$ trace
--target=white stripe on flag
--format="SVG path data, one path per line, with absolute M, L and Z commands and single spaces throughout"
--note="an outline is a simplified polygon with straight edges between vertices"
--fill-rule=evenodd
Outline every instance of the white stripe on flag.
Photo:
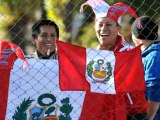
M 114 53 L 110 51 L 104 50 L 98 50 L 90 49 L 86 49 L 87 56 L 86 57 L 87 61 L 86 59 L 86 78 L 90 84 L 91 88 L 91 92 L 101 93 L 112 94 L 116 94 L 115 86 L 114 81 L 114 74 L 115 58 Z
M 44 111 L 48 110 L 45 108 L 53 107 L 57 107 L 57 115 L 63 114 L 60 110 L 60 109 L 63 105 L 61 102 L 61 100 L 67 97 L 69 97 L 69 101 L 71 105 L 73 108 L 72 112 L 70 114 L 72 120 L 78 120 L 80 116 L 84 99 L 85 93 L 86 92 L 76 91 L 61 91 L 59 88 L 59 77 L 58 72 L 59 74 L 58 66 L 58 62 L 55 60 L 41 60 L 31 59 L 27 60 L 30 66 L 30 70 L 28 71 L 22 71 L 21 68 L 22 62 L 19 58 L 15 63 L 13 68 L 11 72 L 8 102 L 6 118 L 5 120 L 11 120 L 13 115 L 17 112 L 14 111 L 18 111 L 17 107 L 22 103 L 25 98 L 26 101 L 29 97 L 31 99 L 29 100 L 34 100 L 27 110 L 25 111 L 27 114 L 27 120 L 33 116 L 30 111 L 36 106 L 38 107 L 33 112 L 39 112 L 39 118 L 43 118 L 48 115 L 44 113 L 40 115 L 40 111 L 43 106 L 42 106 L 37 102 L 41 95 L 48 94 L 48 93 L 54 95 L 56 98 L 56 102 L 53 104 L 49 106 L 44 107 Z M 46 96 L 46 98 L 42 98 L 45 96 L 42 96 L 40 101 L 46 104 L 48 104 L 52 102 L 52 98 L 49 98 L 52 96 Z M 56 111 L 54 111 L 49 114 L 54 116 L 55 112 Z

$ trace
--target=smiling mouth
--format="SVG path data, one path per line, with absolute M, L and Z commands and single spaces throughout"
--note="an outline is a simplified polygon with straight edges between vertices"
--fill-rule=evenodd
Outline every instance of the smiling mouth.
M 45 44 L 46 47 L 52 47 L 54 45 L 52 44 Z
M 110 35 L 106 34 L 100 34 L 101 37 L 108 37 Z

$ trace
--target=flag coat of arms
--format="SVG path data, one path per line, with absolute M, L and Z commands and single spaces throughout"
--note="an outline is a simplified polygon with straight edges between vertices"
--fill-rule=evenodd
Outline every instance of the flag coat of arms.
M 98 93 L 109 94 L 124 93 L 138 91 L 144 91 L 145 89 L 145 84 L 143 68 L 141 56 L 140 46 L 137 47 L 127 51 L 121 52 L 114 52 L 106 50 L 98 50 L 85 48 L 70 44 L 59 41 L 57 41 L 58 48 L 58 52 L 59 72 L 60 86 L 62 90 L 84 90 Z M 138 85 L 139 87 L 136 86 Z

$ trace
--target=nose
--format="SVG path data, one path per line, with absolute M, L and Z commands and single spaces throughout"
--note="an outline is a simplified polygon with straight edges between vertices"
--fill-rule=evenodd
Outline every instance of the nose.
M 55 37 L 51 36 L 48 36 L 47 40 L 50 41 L 55 41 Z
M 49 35 L 47 39 L 48 41 L 52 41 L 50 40 L 52 39 Z
M 106 25 L 103 25 L 101 28 L 102 30 L 107 31 L 108 29 Z

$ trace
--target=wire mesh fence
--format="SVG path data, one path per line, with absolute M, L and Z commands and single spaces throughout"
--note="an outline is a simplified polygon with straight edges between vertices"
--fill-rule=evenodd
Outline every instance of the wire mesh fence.
M 116 95 L 110 94 L 95 93 L 87 91 L 61 91 L 59 81 L 59 72 L 58 60 L 47 60 L 28 58 L 28 54 L 33 53 L 36 49 L 32 42 L 32 33 L 31 28 L 34 23 L 40 19 L 50 19 L 56 22 L 60 30 L 60 40 L 72 43 L 80 46 L 92 48 L 98 48 L 99 42 L 95 30 L 95 16 L 91 8 L 86 6 L 85 5 L 83 14 L 79 12 L 80 6 L 86 1 L 80 0 L 24 0 L 26 1 L 16 0 L 12 1 L 8 0 L 0 0 L 0 31 L 1 40 L 5 40 L 10 41 L 18 45 L 23 51 L 29 64 L 29 70 L 22 70 L 23 61 L 19 59 L 13 63 L 13 69 L 0 69 L 0 79 L 2 79 L 0 83 L 0 100 L 2 105 L 0 105 L 0 118 L 6 120 L 92 120 L 149 120 L 147 113 L 149 107 L 143 91 L 137 91 L 133 93 L 120 93 Z M 134 0 L 104 0 L 110 5 L 119 2 L 123 2 L 132 7 L 139 16 L 146 15 L 156 20 L 159 25 L 160 23 L 160 0 L 154 0 L 150 1 L 144 0 L 140 1 Z M 125 41 L 129 48 L 134 45 L 131 36 L 131 26 L 134 19 L 130 16 L 123 16 L 121 19 L 122 24 L 120 33 L 124 37 Z M 96 89 L 101 89 L 102 87 L 96 85 Z M 4 63 L 0 58 L 0 66 Z M 100 77 L 107 76 L 104 72 Z M 1 56 L 4 55 L 1 49 Z M 138 87 L 138 84 L 132 86 Z M 74 76 L 73 72 L 70 76 Z M 127 76 L 123 72 L 122 75 Z M 80 68 L 75 68 L 80 71 Z M 160 30 L 158 32 L 160 36 Z M 103 62 L 100 59 L 99 62 Z M 100 73 L 95 74 L 99 75 Z

